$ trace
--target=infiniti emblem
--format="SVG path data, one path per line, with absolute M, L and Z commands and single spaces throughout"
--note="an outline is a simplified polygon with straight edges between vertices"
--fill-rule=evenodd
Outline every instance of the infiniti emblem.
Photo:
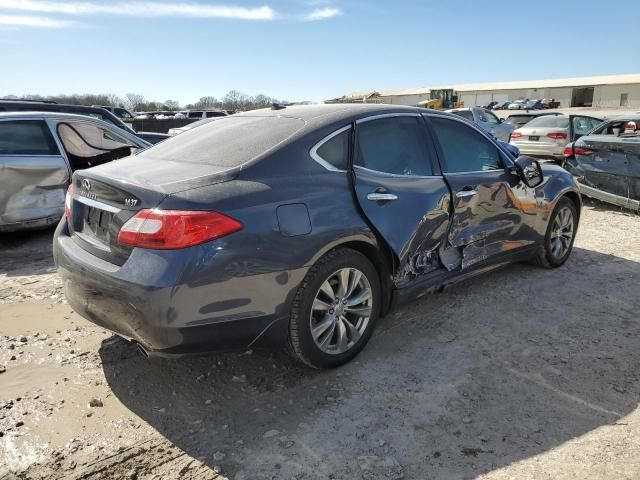
M 82 188 L 88 191 L 91 189 L 91 184 L 89 180 L 87 179 L 83 179 L 81 183 Z

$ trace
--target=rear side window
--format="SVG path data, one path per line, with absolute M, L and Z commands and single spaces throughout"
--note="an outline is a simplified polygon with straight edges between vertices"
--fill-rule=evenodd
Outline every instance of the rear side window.
M 292 136 L 304 126 L 304 121 L 296 118 L 280 116 L 243 116 L 228 116 L 193 129 L 159 143 L 141 153 L 139 157 L 187 163 L 194 163 L 212 165 L 229 168 L 239 166 L 250 161 L 280 144 Z
M 59 151 L 52 134 L 47 125 L 44 121 L 40 121 L 21 120 L 19 121 L 12 121 L 0 122 L 0 155 L 59 155 Z
M 318 147 L 312 155 L 318 157 L 323 161 L 328 163 L 335 168 L 339 170 L 347 170 L 348 166 L 349 143 L 350 135 L 350 129 L 343 131 L 327 140 Z
M 469 126 L 461 122 L 442 118 L 430 118 L 443 154 L 447 173 L 479 172 L 500 169 L 501 165 L 499 153 L 497 147 L 482 135 Z
M 399 175 L 405 175 L 428 176 L 432 174 L 426 142 L 426 134 L 420 118 L 414 117 L 393 117 L 369 121 L 358 125 L 356 164 L 375 171 Z

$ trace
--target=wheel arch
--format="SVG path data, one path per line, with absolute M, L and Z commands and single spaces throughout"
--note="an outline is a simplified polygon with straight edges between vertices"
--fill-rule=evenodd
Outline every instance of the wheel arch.
M 373 234 L 366 235 L 362 234 L 342 238 L 327 245 L 314 255 L 310 265 L 315 264 L 318 260 L 331 251 L 341 248 L 349 248 L 362 254 L 371 262 L 378 273 L 382 290 L 383 302 L 379 316 L 384 316 L 388 311 L 391 305 L 392 291 L 393 287 L 392 276 L 394 261 L 393 255 L 389 247 L 384 242 L 380 242 Z
M 579 221 L 581 214 L 582 202 L 580 193 L 577 192 L 572 190 L 569 190 L 559 197 L 559 198 L 566 197 L 570 199 L 573 203 L 576 209 L 576 211 Z

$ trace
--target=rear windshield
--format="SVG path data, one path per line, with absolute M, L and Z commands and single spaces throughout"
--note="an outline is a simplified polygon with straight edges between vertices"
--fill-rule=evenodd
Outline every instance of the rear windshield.
M 531 120 L 534 117 L 531 115 L 518 115 L 516 116 L 509 116 L 505 121 L 505 123 L 512 125 L 523 125 Z
M 468 120 L 473 121 L 473 115 L 471 111 L 467 110 L 462 110 L 458 111 L 455 111 L 451 112 Z
M 269 117 L 229 116 L 192 129 L 164 141 L 144 151 L 139 156 L 154 159 L 203 164 L 232 168 L 248 162 L 276 146 L 290 137 L 304 126 L 304 121 L 295 118 L 285 117 Z
M 569 117 L 565 116 L 546 115 L 532 119 L 531 121 L 526 124 L 526 127 L 551 128 L 569 128 Z

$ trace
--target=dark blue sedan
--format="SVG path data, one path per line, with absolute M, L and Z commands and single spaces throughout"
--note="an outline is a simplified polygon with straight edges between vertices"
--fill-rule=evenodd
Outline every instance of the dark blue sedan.
M 165 141 L 134 157 L 75 173 L 67 195 L 65 215 L 55 234 L 54 254 L 69 303 L 79 314 L 137 344 L 148 355 L 180 355 L 288 344 L 300 360 L 315 368 L 335 367 L 353 358 L 367 343 L 379 318 L 397 304 L 514 261 L 533 261 L 545 267 L 560 267 L 570 255 L 580 215 L 581 201 L 575 181 L 566 170 L 525 157 L 515 158 L 510 150 L 473 125 L 454 115 L 416 108 L 379 105 L 321 105 L 253 111 L 224 118 Z

